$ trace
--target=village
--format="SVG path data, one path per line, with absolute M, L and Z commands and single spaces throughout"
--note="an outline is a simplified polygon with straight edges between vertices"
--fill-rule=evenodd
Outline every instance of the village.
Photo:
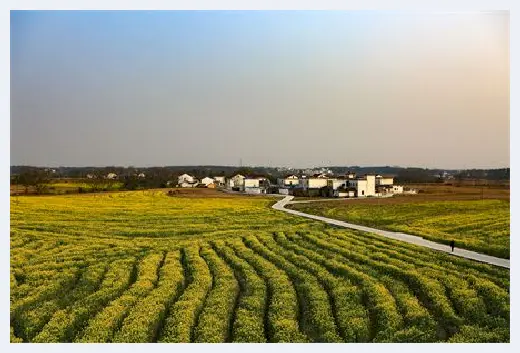
M 266 176 L 250 175 L 246 176 L 237 174 L 229 178 L 222 176 L 206 177 L 200 180 L 189 174 L 183 174 L 178 177 L 177 187 L 188 188 L 199 187 L 216 188 L 248 194 L 277 194 L 307 197 L 333 197 L 352 198 L 375 197 L 387 197 L 399 194 L 416 194 L 417 190 L 406 188 L 400 185 L 394 185 L 394 176 L 385 176 L 377 174 L 366 174 L 358 177 L 355 173 L 349 172 L 344 175 L 335 176 L 325 173 L 314 174 L 310 176 L 290 174 L 278 179 L 276 183 L 272 183 Z

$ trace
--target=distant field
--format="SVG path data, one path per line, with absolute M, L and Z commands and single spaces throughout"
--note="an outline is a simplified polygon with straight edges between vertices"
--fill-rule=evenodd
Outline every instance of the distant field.
M 223 195 L 215 191 L 193 191 L 171 198 L 161 191 L 145 191 L 74 195 L 11 197 L 10 263 L 11 267 L 10 296 L 11 342 L 441 342 L 510 342 L 509 271 L 362 232 L 332 228 L 323 223 L 289 215 L 269 208 L 275 200 L 270 198 Z
M 93 189 L 93 185 L 85 182 L 77 181 L 72 182 L 53 182 L 46 184 L 45 194 L 59 194 L 74 193 L 78 192 L 78 189 L 81 188 L 85 191 L 89 191 Z M 112 191 L 120 189 L 124 183 L 118 182 L 109 182 L 111 183 L 100 184 L 96 186 L 99 189 L 107 191 Z M 26 189 L 24 186 L 18 185 L 10 185 L 10 191 L 11 195 L 25 195 Z M 31 195 L 36 194 L 36 189 L 31 186 L 27 188 L 27 193 Z
M 296 204 L 287 206 L 308 213 L 329 217 L 367 226 L 418 235 L 431 240 L 447 244 L 452 240 L 456 241 L 456 246 L 508 259 L 510 255 L 510 202 L 505 200 L 453 201 L 439 201 L 435 199 L 426 201 L 420 196 L 410 196 L 392 199 L 379 199 L 351 200 L 328 202 L 315 202 L 307 204 Z

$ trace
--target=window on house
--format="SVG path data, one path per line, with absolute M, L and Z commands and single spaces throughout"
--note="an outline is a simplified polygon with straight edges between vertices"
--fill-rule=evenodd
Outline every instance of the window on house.
M 363 196 L 365 193 L 363 189 L 362 194 Z

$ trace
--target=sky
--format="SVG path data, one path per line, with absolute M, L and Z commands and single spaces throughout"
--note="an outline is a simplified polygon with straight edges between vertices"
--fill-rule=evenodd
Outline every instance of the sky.
M 11 87 L 10 97 L 11 165 L 68 166 L 88 166 L 237 165 L 307 167 L 332 165 L 369 166 L 382 165 L 455 169 L 509 167 L 509 12 L 427 13 L 423 12 L 352 11 L 10 11 Z

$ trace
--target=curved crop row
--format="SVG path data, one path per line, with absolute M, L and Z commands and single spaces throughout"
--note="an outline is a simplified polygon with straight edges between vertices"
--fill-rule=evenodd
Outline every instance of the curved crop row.
M 139 301 L 130 311 L 128 315 L 124 320 L 120 331 L 115 334 L 113 342 L 153 342 L 156 338 L 167 309 L 171 304 L 180 294 L 183 288 L 184 282 L 184 277 L 182 264 L 180 260 L 180 253 L 176 251 L 167 254 L 163 265 L 160 270 L 157 288 L 152 291 L 149 295 Z
M 472 322 L 484 322 L 488 320 L 482 298 L 478 297 L 476 292 L 468 287 L 466 280 L 460 276 L 456 277 L 450 273 L 442 273 L 437 269 L 433 269 L 426 267 L 419 267 L 418 271 L 421 276 L 425 276 L 434 279 L 438 279 L 446 289 L 446 295 L 451 301 L 458 314 Z M 406 263 L 400 260 L 395 259 L 382 254 L 373 253 L 371 257 L 371 261 L 376 261 L 379 269 L 381 264 L 386 264 L 410 271 L 416 270 L 416 265 L 412 263 Z M 363 269 L 370 270 L 367 266 L 368 262 L 367 258 L 360 260 L 362 255 L 355 257 L 352 251 L 347 252 L 343 250 L 339 253 L 346 254 L 347 258 L 353 258 L 357 261 L 363 261 Z M 333 241 L 328 241 L 329 244 L 337 244 Z M 337 245 L 345 245 L 341 243 Z M 374 275 L 379 277 L 379 274 Z
M 106 264 L 100 264 L 98 265 L 89 267 L 84 271 L 76 285 L 70 292 L 46 302 L 43 303 L 36 308 L 21 314 L 17 320 L 20 324 L 18 331 L 20 336 L 29 342 L 35 336 L 60 308 L 66 308 L 76 301 L 79 300 L 93 292 L 98 288 L 106 272 Z
M 504 318 L 509 322 L 510 312 L 510 297 L 507 291 L 499 287 L 490 281 L 485 279 L 479 278 L 475 276 L 467 276 L 470 284 L 483 298 L 489 314 L 493 316 L 498 316 Z
M 404 281 L 411 288 L 414 293 L 442 325 L 445 329 L 448 336 L 454 334 L 462 323 L 462 319 L 456 315 L 446 295 L 444 288 L 438 281 L 422 275 L 415 270 L 409 269 L 403 269 L 397 266 L 383 263 L 379 261 L 374 261 L 367 257 L 334 245 L 308 234 L 302 234 L 302 238 L 307 241 L 297 240 L 299 244 L 310 247 L 315 251 L 322 254 L 332 256 L 340 261 L 349 259 L 365 266 L 371 267 L 379 271 L 380 274 L 393 276 Z M 441 339 L 444 335 L 445 334 L 441 334 Z
M 221 242 L 213 242 L 212 244 L 215 250 L 234 270 L 238 279 L 240 287 L 240 291 L 232 325 L 231 341 L 236 342 L 262 343 L 266 342 L 266 333 L 264 327 L 264 322 L 266 318 L 266 304 L 267 290 L 264 280 L 260 278 L 252 266 L 245 261 L 237 256 L 231 248 L 227 247 Z
M 227 242 L 234 250 L 237 255 L 244 259 L 250 264 L 266 279 L 268 288 L 268 312 L 267 316 L 268 326 L 268 330 L 267 334 L 272 342 L 308 342 L 307 337 L 300 331 L 300 327 L 298 319 L 299 313 L 298 298 L 295 290 L 290 280 L 285 272 L 280 270 L 270 262 L 255 253 L 241 242 L 237 241 Z
M 109 267 L 107 272 L 97 291 L 79 300 L 69 307 L 55 312 L 49 322 L 45 325 L 43 329 L 33 340 L 33 342 L 72 342 L 87 322 L 89 318 L 102 308 L 112 299 L 118 295 L 128 286 L 133 265 L 133 261 L 130 260 L 114 261 Z
M 261 239 L 264 244 L 274 252 L 280 255 L 297 266 L 313 274 L 327 290 L 332 300 L 332 308 L 338 328 L 343 339 L 347 342 L 367 342 L 369 339 L 369 326 L 370 324 L 367 311 L 363 305 L 361 295 L 359 288 L 350 283 L 347 279 L 334 276 L 322 266 L 290 247 L 284 234 L 276 232 L 275 237 L 277 241 L 288 246 L 286 249 L 281 246 L 272 238 L 267 238 Z
M 395 333 L 393 340 L 395 342 L 433 342 L 437 339 L 436 335 L 437 323 L 430 314 L 427 309 L 422 306 L 417 297 L 411 291 L 404 282 L 393 277 L 385 276 L 381 276 L 379 279 L 389 290 L 394 297 L 398 307 L 404 320 L 404 328 Z
M 206 260 L 213 277 L 213 286 L 209 293 L 204 306 L 198 320 L 198 324 L 195 329 L 194 334 L 194 341 L 213 343 L 225 342 L 229 340 L 231 321 L 233 317 L 233 312 L 239 289 L 238 283 L 232 271 L 222 259 L 210 248 L 201 248 L 201 256 Z
M 353 283 L 359 286 L 364 298 L 364 303 L 370 313 L 371 321 L 371 337 L 377 341 L 391 341 L 392 337 L 398 330 L 402 328 L 403 320 L 398 310 L 395 299 L 384 285 L 380 283 L 370 276 L 359 270 L 351 266 L 346 265 L 344 261 L 333 253 L 327 252 L 320 249 L 316 245 L 311 242 L 304 243 L 303 246 L 299 246 L 294 249 L 299 253 L 317 262 L 325 267 L 333 274 L 347 278 Z M 288 237 L 293 240 L 293 237 Z
M 437 279 L 443 284 L 446 289 L 446 294 L 453 304 L 454 307 L 459 314 L 471 322 L 478 323 L 483 325 L 504 326 L 504 322 L 499 320 L 495 317 L 487 315 L 483 298 L 478 296 L 477 292 L 469 287 L 466 279 L 469 275 L 458 273 L 452 270 L 443 270 L 438 266 L 419 261 L 412 262 L 410 258 L 408 262 L 404 262 L 394 256 L 390 257 L 383 255 L 379 256 L 374 253 L 371 257 L 376 261 L 393 265 L 403 268 L 416 269 L 422 275 L 433 279 Z M 328 243 L 340 246 L 345 247 L 345 242 L 328 239 Z M 497 288 L 493 282 L 486 281 L 492 286 Z M 507 294 L 501 297 L 507 298 Z M 487 279 L 481 279 L 483 282 Z M 502 300 L 504 303 L 508 300 Z M 388 254 L 389 250 L 384 253 Z M 507 308 L 504 312 L 508 312 Z
M 188 285 L 178 301 L 173 304 L 166 318 L 162 332 L 159 338 L 159 342 L 191 342 L 193 337 L 193 330 L 200 312 L 204 304 L 206 296 L 212 285 L 212 279 L 207 263 L 200 257 L 198 245 L 187 248 L 183 248 L 183 261 L 186 267 Z
M 376 236 L 365 233 L 358 235 L 356 231 L 349 231 L 348 236 L 340 232 L 334 232 L 330 231 L 320 237 L 343 247 L 354 248 L 358 249 L 365 254 L 369 254 L 375 251 L 382 253 L 393 259 L 400 260 L 407 264 L 434 269 L 443 273 L 450 273 L 456 275 L 460 274 L 462 266 L 468 274 L 472 274 L 509 285 L 509 275 L 501 269 L 497 269 L 487 265 L 437 252 L 412 245 L 383 238 L 379 239 Z
M 300 298 L 300 302 L 302 307 L 302 329 L 314 342 L 342 342 L 342 338 L 338 335 L 328 295 L 314 275 L 308 273 L 262 245 L 255 237 L 249 236 L 243 239 L 245 244 L 254 251 L 274 264 L 279 268 L 287 273 L 289 277 L 292 281 Z
M 72 288 L 76 282 L 80 274 L 80 270 L 76 268 L 65 270 L 58 276 L 44 285 L 35 293 L 25 297 L 17 302 L 11 304 L 11 321 L 17 320 L 22 312 L 33 308 L 45 301 L 58 297 L 60 293 L 66 292 Z
M 79 342 L 110 342 L 115 332 L 119 327 L 131 308 L 143 297 L 147 295 L 150 291 L 154 289 L 157 283 L 157 272 L 164 258 L 163 253 L 155 253 L 149 255 L 142 259 L 138 265 L 137 279 L 129 289 L 122 293 L 122 295 L 108 304 L 105 308 L 89 321 L 87 326 Z
M 371 277 L 374 281 L 382 283 L 389 291 L 396 301 L 397 308 L 405 321 L 403 329 L 397 331 L 392 339 L 393 341 L 404 342 L 430 342 L 435 340 L 436 322 L 425 308 L 421 304 L 413 293 L 409 291 L 406 285 L 396 277 L 390 277 L 386 274 L 382 273 L 376 268 L 357 263 L 346 258 L 339 259 L 339 261 Z M 316 250 L 333 259 L 334 254 L 323 252 L 323 250 Z M 286 242 L 285 246 L 292 246 Z M 374 257 L 377 262 L 377 256 Z

